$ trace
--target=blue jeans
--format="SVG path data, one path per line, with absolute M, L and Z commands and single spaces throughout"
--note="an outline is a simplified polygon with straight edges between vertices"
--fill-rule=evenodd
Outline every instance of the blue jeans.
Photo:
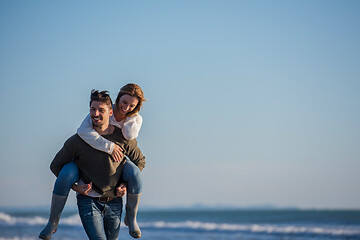
M 73 184 L 78 181 L 79 177 L 79 170 L 76 164 L 73 161 L 65 165 L 64 165 L 57 178 L 55 182 L 53 193 L 59 195 L 64 196 L 68 196 L 72 185 Z M 134 163 L 129 160 L 127 160 L 123 168 L 121 178 L 121 182 L 127 183 L 127 189 L 128 193 L 133 194 L 138 194 L 142 192 L 142 180 L 141 173 L 138 167 Z
M 73 184 L 78 181 L 79 177 L 79 170 L 76 164 L 73 161 L 63 166 L 55 182 L 53 192 L 54 194 L 64 196 L 68 196 L 68 195 Z
M 121 181 L 122 183 L 126 183 L 127 187 L 127 192 L 131 194 L 138 194 L 142 192 L 142 190 L 143 184 L 140 170 L 134 163 L 129 160 L 127 160 L 123 167 L 122 173 L 121 176 Z
M 77 196 L 77 202 L 79 214 L 84 228 L 89 239 L 92 240 L 117 240 L 119 235 L 121 219 L 122 209 L 123 205 L 122 198 L 115 198 L 114 200 L 107 202 L 101 202 L 93 198 L 79 194 Z

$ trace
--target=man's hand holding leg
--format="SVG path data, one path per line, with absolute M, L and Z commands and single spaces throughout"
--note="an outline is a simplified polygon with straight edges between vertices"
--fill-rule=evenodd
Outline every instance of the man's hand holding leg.
M 119 184 L 121 185 L 117 188 L 116 195 L 118 197 L 123 197 L 125 194 L 127 190 L 125 185 L 123 184 Z
M 73 184 L 72 189 L 77 192 L 83 195 L 88 195 L 89 193 L 92 189 L 92 182 L 88 183 L 90 184 L 80 185 Z

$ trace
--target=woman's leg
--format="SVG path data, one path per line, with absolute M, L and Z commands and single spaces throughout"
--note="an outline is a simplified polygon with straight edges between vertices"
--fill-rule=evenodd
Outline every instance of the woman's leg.
M 50 212 L 50 216 L 48 222 L 46 226 L 42 231 L 39 236 L 39 238 L 44 239 L 51 239 L 52 233 L 56 232 L 62 211 L 64 207 L 69 193 L 72 185 L 79 179 L 79 172 L 78 168 L 74 162 L 67 163 L 69 164 L 64 165 L 57 178 L 55 182 L 54 187 L 51 204 Z
M 125 223 L 129 228 L 129 233 L 132 237 L 137 238 L 141 238 L 141 231 L 138 225 L 136 220 L 139 203 L 142 190 L 142 182 L 141 173 L 138 167 L 131 161 L 127 161 L 123 168 L 121 180 L 127 184 L 127 196 L 126 211 L 125 220 L 124 218 Z
M 76 164 L 73 161 L 69 163 L 65 165 L 64 165 L 57 178 L 55 182 L 54 187 L 53 193 L 59 195 L 64 196 L 68 196 L 69 193 L 73 184 L 78 181 L 79 177 L 79 170 Z
M 128 160 L 127 160 L 125 164 L 124 165 L 121 176 L 121 181 L 127 184 L 127 192 L 131 194 L 140 194 L 142 191 L 143 184 L 140 169 L 132 162 Z

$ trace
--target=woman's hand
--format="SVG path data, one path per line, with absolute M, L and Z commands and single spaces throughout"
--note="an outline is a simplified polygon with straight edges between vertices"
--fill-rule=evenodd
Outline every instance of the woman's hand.
M 115 162 L 119 162 L 121 161 L 123 157 L 123 155 L 122 151 L 123 151 L 116 143 L 113 150 L 113 152 L 111 154 L 112 157 Z
M 92 189 L 92 182 L 88 183 L 90 184 L 80 185 L 73 184 L 72 186 L 72 189 L 77 192 L 83 195 L 88 195 L 89 193 Z
M 123 197 L 125 195 L 126 191 L 127 190 L 125 185 L 124 184 L 120 184 L 120 186 L 115 190 L 117 190 L 116 192 L 116 196 L 119 197 Z

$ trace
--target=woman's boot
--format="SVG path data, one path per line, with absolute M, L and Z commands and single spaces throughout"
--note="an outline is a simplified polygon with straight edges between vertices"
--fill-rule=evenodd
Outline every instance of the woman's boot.
M 52 197 L 49 220 L 46 226 L 41 232 L 39 236 L 40 239 L 44 239 L 48 240 L 51 239 L 52 234 L 56 232 L 62 211 L 66 202 L 68 196 L 65 196 L 57 195 L 53 193 Z
M 139 194 L 131 194 L 127 193 L 126 213 L 124 220 L 125 225 L 129 227 L 129 234 L 134 238 L 140 238 L 141 236 L 141 231 L 137 223 L 136 219 L 139 203 L 141 193 Z

